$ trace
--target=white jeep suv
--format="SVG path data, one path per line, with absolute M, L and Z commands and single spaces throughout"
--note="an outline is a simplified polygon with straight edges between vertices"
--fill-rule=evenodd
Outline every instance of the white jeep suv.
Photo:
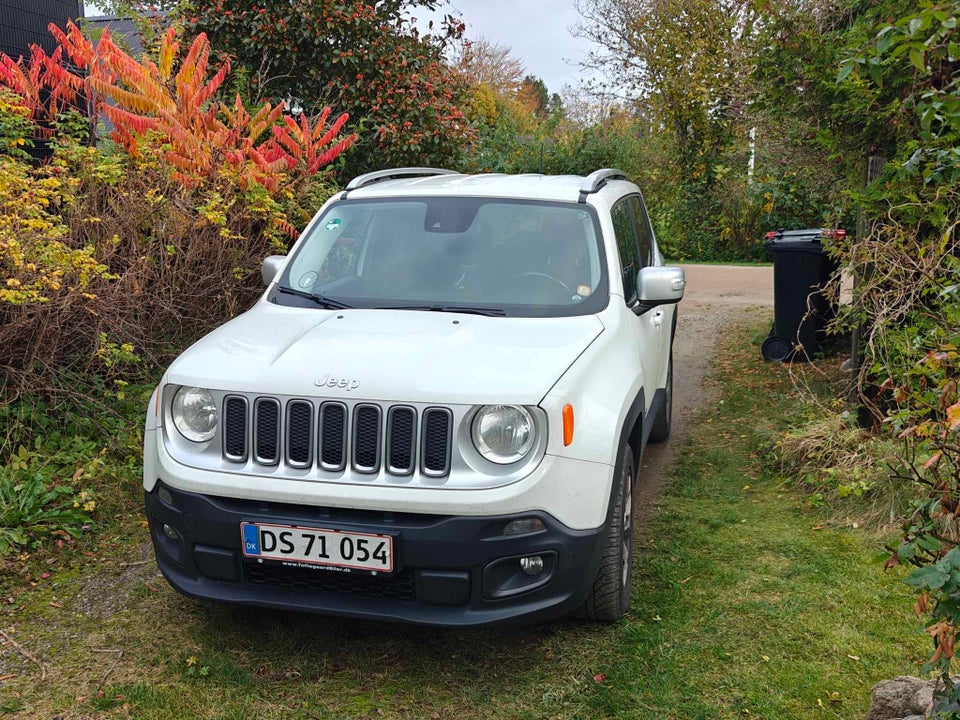
M 645 443 L 667 439 L 671 422 L 672 342 L 684 271 L 664 266 L 638 189 L 620 171 L 604 169 L 587 176 L 469 175 L 427 168 L 403 168 L 359 176 L 321 208 L 287 256 L 267 258 L 262 271 L 268 289 L 253 308 L 196 342 L 170 366 L 155 392 L 146 417 L 144 459 L 146 512 L 159 567 L 174 589 L 194 597 L 276 608 L 454 626 L 541 621 L 579 610 L 590 618 L 613 622 L 627 611 L 630 601 L 633 488 Z

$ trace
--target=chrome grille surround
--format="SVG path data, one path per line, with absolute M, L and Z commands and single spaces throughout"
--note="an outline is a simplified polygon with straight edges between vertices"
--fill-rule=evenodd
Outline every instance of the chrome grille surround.
M 302 399 L 290 399 L 284 405 L 282 426 L 279 419 L 281 402 L 273 397 L 257 397 L 254 401 L 254 462 L 268 467 L 279 463 L 279 448 L 282 443 L 284 463 L 294 469 L 311 469 L 316 461 L 323 471 L 340 472 L 346 469 L 348 450 L 351 470 L 364 475 L 378 474 L 383 465 L 392 476 L 408 476 L 414 473 L 419 461 L 422 474 L 435 479 L 449 474 L 452 439 L 452 414 L 448 408 L 429 407 L 423 413 L 423 429 L 418 433 L 417 410 L 409 405 L 388 405 L 384 423 L 384 411 L 378 403 L 357 402 L 350 413 L 345 403 L 333 401 L 322 402 L 316 411 L 312 402 Z M 246 404 L 246 398 L 231 395 L 224 398 L 224 438 L 234 438 L 245 431 L 247 418 L 237 412 L 239 402 Z M 247 458 L 229 450 L 225 439 L 223 455 L 226 460 L 242 464 Z

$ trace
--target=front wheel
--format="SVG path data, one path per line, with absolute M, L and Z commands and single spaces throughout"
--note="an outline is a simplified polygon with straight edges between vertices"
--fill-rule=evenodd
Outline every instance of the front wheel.
M 616 498 L 606 535 L 606 544 L 600 566 L 583 608 L 583 614 L 591 620 L 607 622 L 613 622 L 621 618 L 629 608 L 631 596 L 633 529 L 633 489 L 635 474 L 634 458 L 631 448 L 625 444 L 621 456 L 621 472 L 614 489 Z

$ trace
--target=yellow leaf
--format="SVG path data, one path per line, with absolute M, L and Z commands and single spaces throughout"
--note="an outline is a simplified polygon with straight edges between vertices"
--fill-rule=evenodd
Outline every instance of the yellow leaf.
M 947 408 L 947 417 L 949 425 L 949 429 L 952 431 L 960 427 L 960 402 L 958 402 Z

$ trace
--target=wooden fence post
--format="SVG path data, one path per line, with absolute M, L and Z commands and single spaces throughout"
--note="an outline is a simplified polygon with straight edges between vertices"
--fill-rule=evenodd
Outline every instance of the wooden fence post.
M 857 411 L 857 420 L 860 427 L 867 429 L 872 428 L 876 420 L 870 406 L 868 394 L 873 394 L 872 387 L 862 388 L 860 384 L 863 358 L 861 347 L 862 338 L 868 333 L 865 325 L 856 325 L 853 330 L 851 340 L 851 380 L 850 401 L 856 405 Z M 864 174 L 864 183 L 866 188 L 880 176 L 887 159 L 881 156 L 871 156 L 866 159 Z M 857 216 L 856 237 L 858 241 L 864 239 L 870 231 L 869 226 L 870 222 L 863 207 L 859 207 Z M 853 285 L 853 293 L 856 301 L 860 279 L 854 274 Z

